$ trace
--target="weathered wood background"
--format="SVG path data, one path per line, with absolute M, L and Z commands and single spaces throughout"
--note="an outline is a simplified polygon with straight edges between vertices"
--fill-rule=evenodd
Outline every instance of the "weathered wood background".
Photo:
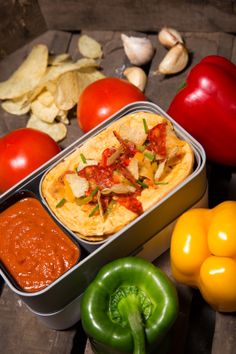
M 158 31 L 162 26 L 171 25 L 182 31 L 187 31 L 191 28 L 192 31 L 200 31 L 211 32 L 216 31 L 231 32 L 235 32 L 236 28 L 235 18 L 236 14 L 236 6 L 235 1 L 227 0 L 134 0 L 118 0 L 120 1 L 105 0 L 98 2 L 95 0 L 87 0 L 86 2 L 79 0 L 59 0 L 55 1 L 45 0 L 38 0 L 42 12 L 48 27 L 49 28 L 71 30 L 76 30 L 81 26 L 86 29 L 130 30 L 131 29 L 148 32 L 153 31 Z
M 148 75 L 148 82 L 145 92 L 150 100 L 167 109 L 178 88 L 185 78 L 188 72 L 200 59 L 209 54 L 221 54 L 236 63 L 236 8 L 236 2 L 211 0 L 189 1 L 178 0 L 164 1 L 128 1 L 96 1 L 40 0 L 36 1 L 24 0 L 1 0 L 0 8 L 0 81 L 6 79 L 25 57 L 35 43 L 46 43 L 52 53 L 69 52 L 75 60 L 78 56 L 77 41 L 80 33 L 87 33 L 100 42 L 103 46 L 104 55 L 100 66 L 105 75 L 121 77 L 123 69 L 129 65 L 124 53 L 120 37 L 121 31 L 131 35 L 139 31 L 150 37 L 156 49 L 155 55 L 149 67 L 145 68 Z M 55 331 L 47 328 L 30 312 L 19 298 L 0 279 L 0 354 L 77 354 L 91 354 L 91 349 L 81 328 L 81 323 L 66 331 Z M 236 314 L 226 315 L 213 312 L 202 299 L 197 291 L 178 285 L 178 290 L 180 301 L 180 313 L 174 329 L 174 338 L 170 354 L 234 354 L 236 346 Z M 153 74 L 166 51 L 157 41 L 157 32 L 164 24 L 177 28 L 182 32 L 191 55 L 189 66 L 180 74 L 165 78 Z M 209 196 L 211 207 L 226 199 L 236 200 L 236 173 L 230 169 L 208 164 Z M 13 116 L 0 110 L 0 136 L 16 128 L 25 126 L 28 116 Z M 72 116 L 67 137 L 61 144 L 62 148 L 67 146 L 82 134 L 74 117 Z M 170 275 L 168 252 L 154 262 Z
M 236 33 L 236 0 L 230 0 L 131 0 L 105 0 L 101 1 L 93 0 L 37 0 L 1 0 L 0 7 L 0 58 L 14 51 L 44 32 L 48 29 L 72 31 L 78 31 L 82 29 L 91 30 L 114 30 L 127 31 L 132 30 L 146 32 L 157 32 L 164 26 L 171 26 L 181 31 L 206 32 L 215 32 Z

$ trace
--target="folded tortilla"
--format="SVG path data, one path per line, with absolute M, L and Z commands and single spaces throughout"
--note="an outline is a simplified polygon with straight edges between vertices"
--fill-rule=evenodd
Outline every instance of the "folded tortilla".
M 160 171 L 157 183 L 146 186 L 137 197 L 137 200 L 141 202 L 144 211 L 157 203 L 188 176 L 191 174 L 194 162 L 194 155 L 190 144 L 186 141 L 180 140 L 176 135 L 172 125 L 167 119 L 154 113 L 139 112 L 125 116 L 109 125 L 107 128 L 97 135 L 92 137 L 66 157 L 46 174 L 42 182 L 42 194 L 46 201 L 49 207 L 58 219 L 68 228 L 74 232 L 77 236 L 90 241 L 96 241 L 103 240 L 116 232 L 136 218 L 138 214 L 128 209 L 119 203 L 115 203 L 109 212 L 104 214 L 97 212 L 91 215 L 95 205 L 90 203 L 78 205 L 76 199 L 65 200 L 63 177 L 69 171 L 74 172 L 83 157 L 88 161 L 93 161 L 99 163 L 104 149 L 111 148 L 119 149 L 120 143 L 114 134 L 114 131 L 118 133 L 122 139 L 133 143 L 139 147 L 146 143 L 147 135 L 147 127 L 149 130 L 161 123 L 166 123 L 166 132 L 165 145 L 167 154 L 164 160 L 160 158 L 157 163 Z M 63 203 L 59 208 L 58 206 L 63 199 Z

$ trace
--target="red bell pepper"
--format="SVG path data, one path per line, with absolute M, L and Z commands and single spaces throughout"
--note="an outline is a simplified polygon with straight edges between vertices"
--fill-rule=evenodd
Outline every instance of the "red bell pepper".
M 216 55 L 206 57 L 197 64 L 190 72 L 187 78 L 185 87 L 177 93 L 170 105 L 167 113 L 175 120 L 203 145 L 209 160 L 223 165 L 236 166 L 236 65 L 225 58 Z

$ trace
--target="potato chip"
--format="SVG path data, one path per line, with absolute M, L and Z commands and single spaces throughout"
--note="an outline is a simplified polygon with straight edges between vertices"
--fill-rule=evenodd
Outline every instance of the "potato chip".
M 31 106 L 29 101 L 28 100 L 26 95 L 22 95 L 24 96 L 10 100 L 7 100 L 2 103 L 1 105 L 3 109 L 7 112 L 11 114 L 18 115 L 22 115 L 28 112 L 29 112 Z
M 57 86 L 56 81 L 48 81 L 45 86 L 46 90 L 49 91 L 54 97 L 54 95 L 56 91 Z
M 70 59 L 70 55 L 67 53 L 63 53 L 58 55 L 53 55 L 49 56 L 48 63 L 48 65 L 55 65 L 53 66 L 59 65 L 63 62 L 64 62 Z
M 71 71 L 65 73 L 60 76 L 57 82 L 57 86 L 56 91 L 54 97 L 55 103 L 58 108 L 62 110 L 68 110 L 72 108 L 77 104 L 79 95 L 79 86 L 77 73 L 75 71 Z
M 50 91 L 46 90 L 42 92 L 38 97 L 39 102 L 45 106 L 49 106 L 48 107 L 52 105 L 54 101 L 54 97 L 51 93 Z
M 97 236 L 87 236 L 80 234 L 77 235 L 80 237 L 80 238 L 85 240 L 89 242 L 97 242 L 104 241 L 108 238 L 103 236 L 104 235 L 99 236 L 101 235 Z
M 0 83 L 0 99 L 4 99 L 15 98 L 19 97 L 32 90 L 37 86 L 44 75 L 46 71 L 48 60 L 48 51 L 47 46 L 40 44 L 33 48 L 28 56 L 15 72 L 11 75 L 9 79 L 5 81 Z
M 48 67 L 45 75 L 42 79 L 39 85 L 44 85 L 50 81 L 54 81 L 55 80 L 61 75 L 64 73 L 71 71 L 78 70 L 89 67 L 96 67 L 99 65 L 92 59 L 83 58 L 75 62 L 64 62 L 62 63 L 58 66 L 54 66 Z
M 80 59 L 76 62 L 64 62 L 57 66 L 52 66 L 48 67 L 46 72 L 39 84 L 35 89 L 35 90 L 31 92 L 31 95 L 29 99 L 32 100 L 32 96 L 34 98 L 47 86 L 49 82 L 53 82 L 57 80 L 59 76 L 65 73 L 70 71 L 81 70 L 90 67 L 97 67 L 98 65 L 95 60 L 91 59 L 84 58 Z
M 34 101 L 41 92 L 45 89 L 45 90 L 50 92 L 53 96 L 55 94 L 56 88 L 56 82 L 50 81 L 49 81 L 44 84 L 46 85 L 40 85 L 35 88 L 35 89 L 28 93 L 28 99 L 30 102 Z
M 83 35 L 79 37 L 78 44 L 78 48 L 81 54 L 85 57 L 93 59 L 99 59 L 101 58 L 103 53 L 102 50 L 101 44 L 99 43 L 94 39 L 87 35 Z
M 9 79 L 4 82 L 0 83 L 0 99 L 7 100 L 2 103 L 2 108 L 9 113 L 17 115 L 21 115 L 31 111 L 31 116 L 27 125 L 40 130 L 44 131 L 53 137 L 55 141 L 60 141 L 66 136 L 67 130 L 66 125 L 69 125 L 68 111 L 77 104 L 79 96 L 83 89 L 93 82 L 105 76 L 97 69 L 99 65 L 93 58 L 83 58 L 73 62 L 69 54 L 65 53 L 57 55 L 48 55 L 48 48 L 41 44 L 34 47 L 26 59 L 12 75 Z M 95 47 L 93 43 L 89 40 L 89 46 Z
M 33 102 L 42 91 L 44 88 L 44 86 L 37 86 L 37 87 L 28 93 L 27 92 L 28 100 L 29 102 Z
M 67 117 L 68 111 L 66 110 L 59 110 L 58 114 L 56 118 L 56 120 L 67 125 L 69 124 L 69 119 Z
M 46 133 L 52 137 L 56 142 L 60 141 L 64 139 L 67 133 L 67 128 L 64 124 L 59 122 L 59 123 L 53 122 L 55 123 L 48 123 L 44 122 L 39 118 L 36 116 L 32 114 L 30 118 L 27 123 L 27 127 L 36 129 Z
M 45 93 L 42 93 L 42 94 L 38 96 L 38 98 L 34 100 L 31 104 L 31 109 L 33 114 L 43 121 L 48 123 L 52 123 L 55 119 L 59 112 L 59 108 L 55 105 L 53 98 L 50 105 L 44 105 L 42 102 L 41 96 L 43 95 L 45 98 Z M 50 95 L 51 95 L 49 92 L 47 93 Z
M 79 85 L 79 96 L 82 92 L 87 86 L 95 81 L 96 81 L 105 77 L 102 73 L 95 68 L 87 68 L 87 70 L 82 71 L 78 71 L 77 73 Z

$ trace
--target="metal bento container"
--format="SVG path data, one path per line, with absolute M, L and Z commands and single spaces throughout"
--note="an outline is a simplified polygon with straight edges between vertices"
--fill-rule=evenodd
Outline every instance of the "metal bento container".
M 85 289 L 103 265 L 111 260 L 129 255 L 139 255 L 151 260 L 157 257 L 169 247 L 170 237 L 170 227 L 181 214 L 188 209 L 195 206 L 207 206 L 207 198 L 206 159 L 204 150 L 198 142 L 193 138 L 166 113 L 154 103 L 148 102 L 136 102 L 125 107 L 88 133 L 84 135 L 62 151 L 48 162 L 31 174 L 0 197 L 0 210 L 4 210 L 5 206 L 17 195 L 26 191 L 34 194 L 55 221 L 59 224 L 63 231 L 79 244 L 81 251 L 81 256 L 78 263 L 59 278 L 41 291 L 30 293 L 22 291 L 17 287 L 9 274 L 1 263 L 0 273 L 10 288 L 21 298 L 31 311 L 42 317 L 57 314 L 61 317 L 64 309 L 74 302 L 78 304 L 78 300 Z M 103 243 L 95 246 L 81 241 L 54 216 L 47 206 L 40 192 L 41 182 L 45 174 L 74 150 L 88 139 L 97 134 L 113 122 L 125 115 L 139 111 L 151 112 L 162 115 L 171 121 L 178 136 L 191 144 L 195 157 L 195 165 L 192 174 L 170 192 L 160 201 L 122 229 L 111 236 Z M 70 318 L 66 319 L 65 325 L 59 320 L 58 327 L 53 319 L 53 328 L 64 328 L 69 326 Z M 154 243 L 157 248 L 154 254 L 149 256 L 148 248 L 153 250 L 153 246 L 145 247 Z M 71 325 L 76 320 L 73 318 Z

